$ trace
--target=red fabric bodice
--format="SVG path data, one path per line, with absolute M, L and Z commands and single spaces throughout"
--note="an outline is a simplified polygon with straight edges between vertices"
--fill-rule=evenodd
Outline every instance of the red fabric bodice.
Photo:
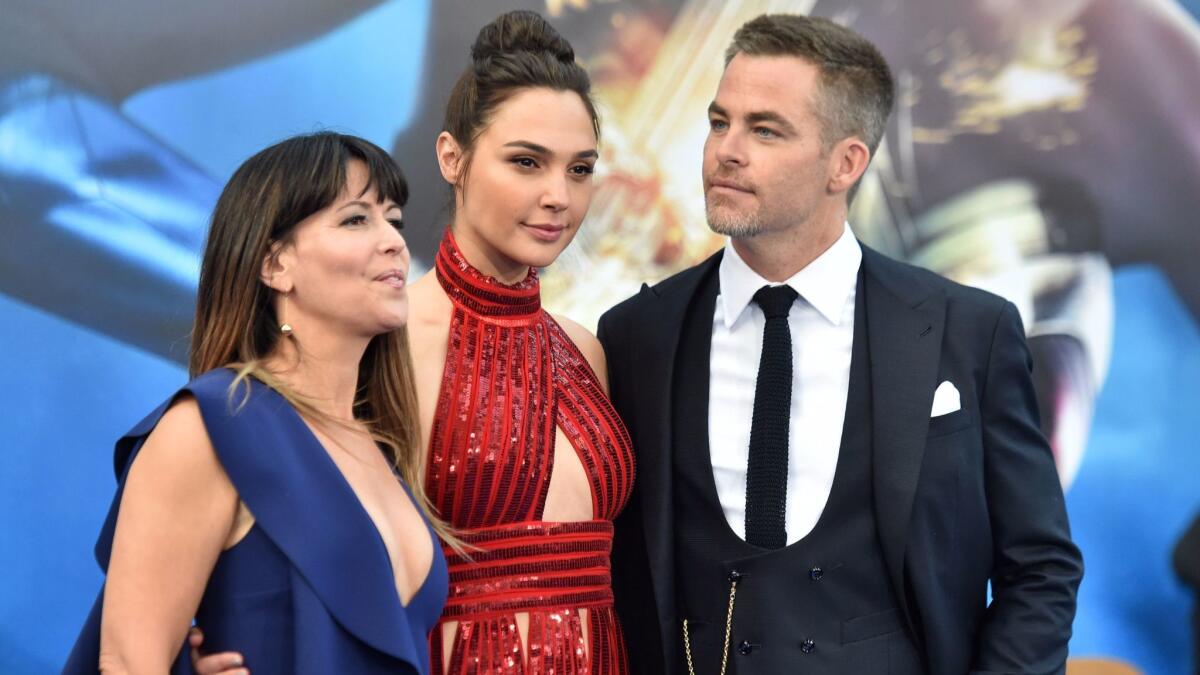
M 613 519 L 628 500 L 635 474 L 630 438 L 586 359 L 542 306 L 536 269 L 517 285 L 505 285 L 476 271 L 463 257 L 448 231 L 434 261 L 437 278 L 453 305 L 445 365 L 431 433 L 425 489 L 433 505 L 470 545 L 480 547 L 467 560 L 446 547 L 451 579 L 450 596 L 442 621 L 459 621 L 449 673 L 547 673 L 607 675 L 625 672 L 625 650 L 612 608 L 610 561 Z M 574 523 L 550 523 L 541 521 L 557 451 L 577 453 L 591 487 L 593 520 Z M 514 612 L 529 612 L 528 652 L 522 656 Z M 433 659 L 437 673 L 442 660 L 440 625 L 433 635 Z M 571 446 L 555 448 L 556 430 L 562 430 Z M 589 609 L 587 627 L 579 621 L 579 609 Z M 590 637 L 591 656 L 583 650 L 585 630 Z

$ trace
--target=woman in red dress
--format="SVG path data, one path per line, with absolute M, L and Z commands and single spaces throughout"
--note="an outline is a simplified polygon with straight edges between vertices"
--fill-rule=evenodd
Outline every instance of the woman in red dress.
M 411 286 L 410 336 L 416 368 L 422 430 L 427 441 L 426 490 L 435 510 L 459 533 L 467 555 L 447 546 L 451 593 L 440 625 L 431 636 L 435 672 L 455 675 L 496 673 L 616 675 L 627 671 L 625 648 L 613 607 L 610 567 L 612 521 L 627 500 L 635 474 L 628 434 L 607 398 L 603 353 L 596 338 L 576 323 L 549 314 L 541 307 L 537 269 L 551 264 L 575 236 L 590 203 L 598 130 L 588 77 L 574 59 L 572 47 L 540 16 L 531 12 L 509 12 L 482 29 L 471 51 L 473 61 L 453 88 L 437 147 L 440 169 L 455 194 L 451 223 L 437 254 L 434 271 Z

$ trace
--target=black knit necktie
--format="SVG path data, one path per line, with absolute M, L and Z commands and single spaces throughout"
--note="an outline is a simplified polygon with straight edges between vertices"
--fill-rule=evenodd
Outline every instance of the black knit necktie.
M 761 307 L 766 317 L 761 355 L 756 383 L 748 460 L 745 518 L 746 542 L 769 550 L 781 548 L 786 545 L 785 512 L 788 465 L 790 404 L 792 388 L 792 352 L 788 316 L 791 305 L 799 294 L 790 286 L 764 286 L 755 293 L 753 301 Z

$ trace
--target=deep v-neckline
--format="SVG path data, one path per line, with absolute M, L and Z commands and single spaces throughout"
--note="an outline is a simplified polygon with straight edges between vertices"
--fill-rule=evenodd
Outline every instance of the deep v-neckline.
M 388 566 L 396 600 L 404 610 L 408 610 L 427 588 L 432 577 L 440 543 L 429 523 L 421 516 L 420 509 L 412 493 L 399 476 L 393 475 L 424 525 L 431 539 L 431 548 L 430 555 L 419 585 L 414 588 L 406 602 L 400 589 L 395 582 L 396 563 L 388 549 L 378 524 L 363 504 L 361 499 L 323 443 L 309 424 L 292 405 L 283 399 L 295 422 L 304 430 L 306 438 L 329 464 L 341 485 L 346 489 L 358 509 L 358 513 L 371 525 L 370 530 L 375 534 L 375 542 Z

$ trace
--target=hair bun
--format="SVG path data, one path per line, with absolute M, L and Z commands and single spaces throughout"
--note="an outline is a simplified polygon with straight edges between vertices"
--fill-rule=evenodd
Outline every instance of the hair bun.
M 481 29 L 471 49 L 471 58 L 477 63 L 493 57 L 522 51 L 547 53 L 560 61 L 574 62 L 574 50 L 568 41 L 564 38 L 538 13 L 526 10 L 516 10 L 503 14 Z

